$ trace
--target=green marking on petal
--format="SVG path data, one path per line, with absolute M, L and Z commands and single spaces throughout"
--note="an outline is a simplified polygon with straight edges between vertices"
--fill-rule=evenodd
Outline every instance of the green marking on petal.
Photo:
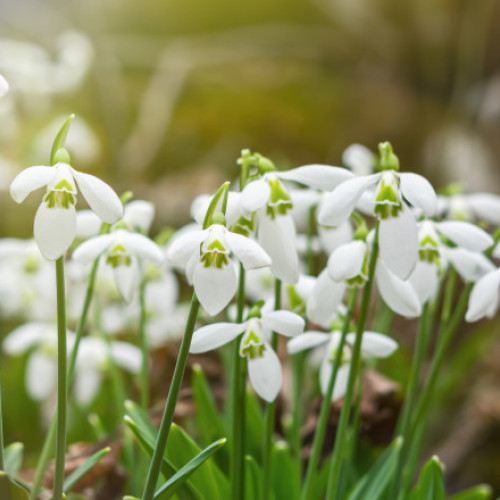
M 248 330 L 245 334 L 242 340 L 240 350 L 240 354 L 242 357 L 246 357 L 250 359 L 255 359 L 263 356 L 266 347 L 261 340 L 254 330 Z
M 58 182 L 59 183 L 55 185 L 53 189 L 58 190 L 65 190 L 71 192 L 75 191 L 74 190 L 70 183 L 65 179 L 62 179 L 62 180 Z
M 116 268 L 120 266 L 130 266 L 132 262 L 132 259 L 130 255 L 122 244 L 116 244 L 112 251 L 108 255 L 106 259 L 106 263 L 110 265 L 111 267 Z

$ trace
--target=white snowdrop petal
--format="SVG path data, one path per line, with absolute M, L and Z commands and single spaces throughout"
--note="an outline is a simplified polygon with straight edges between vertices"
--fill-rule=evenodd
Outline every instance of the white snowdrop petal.
M 325 269 L 319 275 L 306 305 L 308 319 L 326 328 L 329 328 L 336 314 L 338 308 L 342 300 L 346 287 L 345 283 L 340 283 L 333 281 L 330 277 L 327 269 Z
M 363 264 L 365 259 L 367 249 L 365 241 L 357 240 L 338 247 L 329 257 L 327 266 L 330 276 L 333 280 L 338 282 L 347 280 L 361 274 Z
M 425 262 L 419 261 L 409 280 L 416 292 L 422 305 L 429 301 L 434 300 L 437 294 L 439 285 L 439 280 L 438 271 L 436 265 Z
M 243 332 L 246 328 L 246 323 L 241 324 L 235 323 L 215 323 L 200 328 L 193 333 L 190 349 L 190 353 L 194 354 L 203 353 L 217 348 L 230 342 Z
M 125 342 L 113 341 L 110 346 L 110 350 L 111 356 L 116 364 L 128 372 L 135 374 L 139 374 L 142 364 L 142 351 L 137 347 Z
M 497 243 L 491 254 L 492 257 L 496 259 L 500 259 L 500 243 Z
M 398 277 L 402 279 L 407 279 L 417 264 L 418 256 L 418 232 L 416 220 L 410 209 L 403 202 L 403 207 L 397 217 L 392 217 L 380 220 L 379 241 L 380 257 L 388 269 Z
M 325 199 L 321 206 L 319 213 L 318 220 L 320 224 L 330 226 L 337 226 L 346 221 L 350 215 L 363 192 L 369 187 L 377 182 L 380 176 L 378 173 L 370 176 L 355 177 L 347 180 L 334 189 Z
M 291 284 L 297 283 L 299 278 L 299 260 L 296 248 L 296 236 L 293 221 L 290 215 L 278 216 L 274 219 L 265 215 L 259 218 L 258 237 L 258 241 L 261 246 L 268 254 L 272 261 L 271 270 L 276 277 L 286 283 Z
M 495 271 L 488 273 L 476 282 L 472 290 L 469 298 L 468 309 L 465 318 L 467 322 L 474 322 L 484 317 L 492 312 L 492 304 L 497 303 L 498 299 L 500 283 L 500 270 L 495 270 Z
M 207 230 L 192 230 L 184 233 L 177 237 L 175 235 L 172 242 L 168 245 L 166 253 L 167 260 L 174 266 L 182 267 L 186 266 L 193 253 L 197 251 L 199 257 L 199 248 L 202 242 L 206 237 L 208 233 Z
M 477 218 L 485 221 L 496 226 L 500 225 L 500 195 L 489 193 L 476 193 L 467 196 L 467 201 L 472 208 Z
M 303 332 L 305 324 L 304 318 L 290 311 L 280 310 L 265 313 L 262 317 L 262 324 L 268 329 L 279 333 L 286 336 L 292 337 Z
M 56 385 L 57 369 L 56 359 L 49 357 L 44 353 L 40 351 L 36 351 L 29 357 L 26 368 L 26 389 L 31 398 L 37 401 L 42 401 L 47 399 L 55 389 Z
M 421 313 L 421 305 L 416 292 L 413 288 L 409 281 L 404 281 L 388 271 L 382 262 L 378 262 L 376 270 L 376 277 L 378 289 L 381 296 L 385 303 L 396 313 L 402 316 L 410 318 L 418 317 Z
M 110 224 L 115 222 L 123 216 L 123 206 L 119 198 L 113 189 L 107 184 L 98 178 L 92 175 L 83 173 L 72 169 L 73 175 L 77 183 L 81 193 L 93 211 L 100 217 L 102 221 Z
M 362 336 L 361 346 L 362 358 L 385 358 L 393 354 L 398 347 L 398 343 L 386 335 L 377 332 L 365 331 Z M 349 344 L 354 345 L 356 334 L 354 333 L 348 333 L 346 340 Z
M 342 154 L 342 163 L 350 169 L 357 175 L 368 175 L 372 173 L 376 163 L 376 156 L 370 149 L 358 143 L 354 143 L 347 147 Z
M 248 360 L 248 368 L 249 378 L 253 388 L 259 396 L 267 402 L 271 402 L 275 400 L 279 393 L 282 385 L 282 375 L 281 364 L 277 355 L 270 346 L 266 343 L 263 356 Z
M 482 253 L 469 251 L 463 248 L 452 248 L 444 247 L 443 250 L 444 255 L 465 282 L 475 282 L 486 274 L 494 270 L 495 268 L 494 264 L 486 257 Z
M 206 267 L 199 261 L 194 269 L 193 278 L 193 283 L 195 292 L 201 304 L 208 314 L 215 315 L 224 309 L 228 304 L 236 292 L 237 286 L 237 278 L 234 266 L 231 262 L 220 269 L 213 267 Z
M 140 272 L 136 258 L 132 257 L 130 265 L 120 265 L 113 268 L 113 273 L 116 285 L 123 298 L 126 302 L 131 302 L 140 284 Z
M 335 401 L 344 397 L 347 388 L 350 368 L 350 364 L 345 364 L 340 366 L 337 373 L 335 381 L 334 388 L 332 396 L 332 401 Z
M 47 185 L 53 178 L 56 174 L 56 168 L 45 166 L 32 166 L 21 171 L 14 179 L 10 185 L 10 196 L 18 203 L 23 202 L 28 195 L 33 191 Z
M 293 354 L 309 349 L 317 347 L 326 343 L 330 340 L 330 335 L 326 333 L 320 332 L 311 331 L 309 332 L 305 332 L 291 339 L 287 344 L 287 350 L 289 354 Z
M 352 241 L 353 237 L 353 230 L 349 221 L 347 221 L 334 228 L 326 226 L 318 225 L 318 234 L 320 243 L 322 247 L 327 254 L 331 254 L 336 248 L 345 243 Z
M 76 215 L 74 205 L 67 209 L 56 207 L 48 208 L 46 203 L 42 202 L 36 213 L 34 221 L 34 236 L 38 246 L 43 256 L 49 260 L 55 260 L 63 255 L 73 242 L 75 236 L 76 226 Z
M 79 367 L 75 374 L 74 389 L 73 393 L 76 401 L 79 406 L 84 407 L 88 406 L 93 400 L 97 394 L 101 385 L 102 377 L 100 373 L 95 368 L 87 367 Z
M 243 265 L 245 269 L 255 269 L 263 267 L 270 266 L 272 262 L 270 256 L 264 251 L 260 245 L 250 238 L 233 232 L 227 231 L 225 235 L 225 238 L 231 250 L 238 259 Z
M 270 187 L 267 181 L 263 179 L 259 179 L 248 184 L 241 193 L 241 205 L 244 211 L 250 214 L 263 207 L 266 205 L 270 197 L 271 191 Z
M 161 264 L 164 259 L 164 254 L 158 245 L 148 237 L 141 234 L 124 231 L 120 237 L 123 241 L 127 249 L 128 249 L 138 257 L 149 260 L 157 265 Z
M 277 172 L 276 174 L 279 178 L 290 181 L 294 181 L 312 188 L 325 191 L 331 191 L 341 183 L 349 179 L 354 177 L 354 174 L 345 168 L 320 164 L 311 164 L 291 169 L 284 172 Z
M 9 89 L 9 86 L 7 80 L 2 76 L 4 75 L 0 75 L 0 97 L 4 97 L 2 96 L 5 95 Z
M 471 223 L 460 221 L 446 221 L 444 222 L 435 223 L 435 228 L 447 238 L 461 247 L 472 251 L 481 252 L 492 246 L 494 242 L 493 238 L 485 231 Z
M 35 345 L 42 342 L 51 336 L 55 336 L 55 330 L 45 323 L 37 322 L 31 322 L 20 326 L 11 331 L 5 338 L 2 344 L 2 348 L 4 352 L 10 355 L 17 355 L 25 352 Z
M 102 224 L 101 220 L 93 211 L 89 210 L 79 210 L 76 214 L 76 232 L 75 237 L 79 239 L 87 239 L 98 235 L 100 231 Z
M 134 229 L 138 229 L 144 233 L 148 233 L 151 227 L 155 213 L 155 208 L 152 203 L 144 200 L 133 200 L 126 204 L 124 211 L 124 218 Z
M 437 198 L 434 189 L 428 180 L 422 176 L 414 173 L 402 173 L 399 174 L 401 190 L 403 195 L 410 204 L 423 210 L 424 214 L 428 217 L 432 217 L 436 214 L 437 208 Z
M 75 261 L 86 264 L 94 260 L 112 244 L 114 237 L 112 234 L 104 234 L 90 239 L 78 246 L 73 253 L 72 257 Z

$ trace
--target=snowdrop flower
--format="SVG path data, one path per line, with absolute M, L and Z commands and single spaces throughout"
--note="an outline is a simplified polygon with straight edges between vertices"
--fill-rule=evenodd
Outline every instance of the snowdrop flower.
M 30 167 L 19 173 L 10 186 L 11 197 L 20 204 L 33 191 L 46 185 L 47 191 L 36 213 L 34 224 L 34 236 L 42 254 L 49 260 L 55 260 L 62 256 L 73 242 L 76 231 L 76 213 L 75 208 L 77 192 L 77 185 L 90 207 L 104 222 L 115 223 L 122 215 L 123 207 L 117 195 L 106 183 L 91 175 L 79 172 L 71 167 L 67 162 L 62 161 L 51 167 L 45 166 L 38 166 Z
M 269 343 L 271 331 L 275 331 L 283 335 L 291 337 L 300 334 L 303 330 L 305 323 L 301 317 L 288 311 L 279 310 L 261 314 L 257 312 L 245 322 L 240 324 L 234 323 L 217 323 L 202 327 L 194 332 L 190 352 L 196 354 L 212 350 L 226 344 L 242 334 L 239 352 L 241 357 L 247 358 L 248 364 L 248 371 L 251 384 L 259 396 L 268 402 L 274 401 L 279 393 L 282 383 L 282 374 L 280 361 L 277 355 Z
M 9 89 L 9 87 L 8 83 L 2 75 L 0 73 L 0 97 L 1 97 L 6 94 Z
M 486 274 L 476 282 L 472 290 L 469 298 L 468 309 L 465 318 L 467 322 L 474 322 L 486 317 L 491 318 L 495 316 L 500 302 L 500 269 L 496 269 Z
M 43 322 L 31 322 L 20 326 L 9 333 L 4 339 L 2 348 L 5 353 L 12 356 L 21 355 L 26 352 L 31 351 L 26 368 L 25 381 L 27 391 L 30 397 L 36 401 L 44 401 L 55 391 L 57 376 L 57 331 L 55 323 Z M 75 339 L 75 333 L 67 330 L 67 352 L 70 353 Z
M 343 297 L 347 287 L 363 286 L 368 278 L 368 265 L 370 248 L 369 243 L 360 238 L 349 243 L 339 246 L 329 257 L 326 268 L 319 275 L 307 303 L 307 312 L 308 318 L 325 328 L 329 328 L 335 316 L 335 312 Z M 406 317 L 418 317 L 421 312 L 421 307 L 416 293 L 409 281 L 402 280 L 388 270 L 383 261 L 379 258 L 375 273 L 375 280 L 379 292 L 384 301 L 395 312 Z M 371 240 L 372 232 L 367 239 Z
M 224 225 L 215 223 L 205 230 L 200 229 L 186 232 L 169 244 L 166 255 L 169 262 L 175 266 L 184 268 L 188 282 L 194 286 L 194 290 L 202 306 L 210 315 L 214 315 L 224 309 L 236 292 L 237 286 L 237 276 L 235 266 L 228 256 L 232 253 L 241 262 L 245 269 L 255 269 L 268 266 L 272 263 L 269 255 L 255 242 L 247 237 L 228 231 Z
M 411 282 L 418 294 L 421 304 L 434 299 L 438 291 L 440 277 L 450 263 L 466 282 L 475 282 L 486 273 L 494 269 L 493 264 L 481 253 L 493 244 L 493 238 L 487 233 L 475 225 L 466 222 L 456 221 L 434 222 L 427 219 L 418 223 L 419 239 L 419 260 L 410 278 Z M 452 242 L 452 247 L 446 242 Z
M 436 210 L 436 195 L 430 183 L 422 176 L 412 173 L 398 173 L 399 161 L 393 153 L 389 143 L 381 143 L 379 147 L 381 155 L 380 172 L 373 175 L 357 176 L 347 180 L 334 189 L 323 204 L 319 213 L 319 224 L 337 226 L 346 221 L 364 193 L 368 191 L 372 212 L 380 221 L 379 238 L 380 256 L 389 270 L 401 279 L 407 279 L 416 265 L 418 256 L 417 222 L 411 210 L 410 205 L 421 209 L 426 216 L 430 217 L 434 215 Z
M 334 331 L 331 333 L 327 333 L 315 331 L 309 331 L 295 337 L 288 342 L 287 347 L 289 354 L 294 354 L 312 348 L 323 347 L 324 353 L 319 372 L 320 385 L 322 394 L 326 394 L 327 389 L 332 372 L 334 358 L 339 347 L 341 335 L 341 331 Z M 388 336 L 376 332 L 366 331 L 363 334 L 361 344 L 361 355 L 363 359 L 380 358 L 385 358 L 391 355 L 398 348 L 398 344 Z M 356 333 L 347 333 L 346 340 L 342 353 L 341 364 L 337 373 L 332 397 L 332 401 L 342 398 L 346 391 L 350 368 L 351 351 L 356 337 Z
M 152 203 L 144 200 L 132 200 L 125 205 L 124 210 L 124 214 L 122 220 L 131 231 L 136 231 L 145 234 L 149 233 L 155 214 L 155 208 Z
M 465 194 L 461 192 L 461 188 L 455 184 L 448 187 L 448 195 L 444 196 L 438 196 L 438 213 L 439 217 L 455 220 L 470 221 L 483 221 L 494 226 L 500 226 L 500 195 L 489 193 L 479 193 Z
M 123 229 L 119 229 L 108 234 L 97 236 L 81 244 L 73 254 L 73 259 L 82 264 L 87 264 L 92 262 L 103 253 L 106 255 L 106 265 L 112 268 L 116 285 L 125 301 L 130 302 L 141 281 L 141 273 L 140 264 L 142 260 L 148 260 L 157 265 L 161 264 L 164 258 L 163 253 L 157 244 L 144 235 L 133 233 Z
M 110 369 L 109 364 L 114 363 L 124 370 L 132 374 L 138 374 L 141 368 L 142 354 L 139 348 L 125 342 L 116 341 L 112 341 L 108 344 L 102 339 L 94 337 L 83 337 L 80 344 L 75 367 L 74 394 L 77 404 L 84 407 L 88 406 L 94 399 L 98 393 L 102 383 L 102 379 Z

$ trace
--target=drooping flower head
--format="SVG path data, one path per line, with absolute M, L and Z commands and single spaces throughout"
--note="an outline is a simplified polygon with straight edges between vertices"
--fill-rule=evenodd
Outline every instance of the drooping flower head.
M 49 260 L 55 260 L 62 256 L 73 242 L 76 231 L 76 214 L 75 207 L 79 190 L 91 208 L 100 218 L 103 222 L 114 223 L 122 216 L 123 208 L 120 200 L 112 188 L 95 176 L 79 172 L 71 167 L 69 154 L 63 149 L 59 149 L 54 158 L 55 162 L 54 166 L 36 166 L 27 168 L 17 175 L 10 187 L 10 194 L 17 203 L 21 203 L 31 192 L 45 186 L 46 192 L 37 211 L 34 222 L 34 236 L 42 254 Z

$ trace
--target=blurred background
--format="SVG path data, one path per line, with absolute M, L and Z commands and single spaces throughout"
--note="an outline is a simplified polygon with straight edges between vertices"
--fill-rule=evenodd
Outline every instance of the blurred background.
M 169 0 L 141 2 L 129 0 L 0 0 L 0 71 L 10 83 L 11 92 L 0 101 L 0 236 L 31 237 L 34 210 L 41 200 L 35 195 L 18 207 L 5 191 L 14 175 L 26 166 L 46 164 L 55 132 L 69 113 L 77 113 L 68 140 L 75 167 L 100 176 L 120 192 L 131 189 L 136 196 L 156 203 L 158 226 L 188 222 L 190 201 L 198 193 L 213 191 L 225 180 L 236 175 L 235 161 L 243 147 L 270 156 L 281 169 L 309 163 L 341 164 L 342 150 L 355 141 L 374 149 L 381 140 L 391 140 L 404 168 L 425 174 L 437 189 L 449 182 L 461 182 L 466 191 L 500 192 L 500 1 L 496 0 L 287 0 L 255 0 L 246 3 L 227 0 Z M 495 325 L 469 327 L 444 378 L 440 410 L 436 416 L 436 437 L 432 448 L 447 464 L 452 489 L 480 482 L 500 483 L 500 375 L 498 365 L 500 346 L 495 343 Z M 15 434 L 12 422 L 6 429 Z

